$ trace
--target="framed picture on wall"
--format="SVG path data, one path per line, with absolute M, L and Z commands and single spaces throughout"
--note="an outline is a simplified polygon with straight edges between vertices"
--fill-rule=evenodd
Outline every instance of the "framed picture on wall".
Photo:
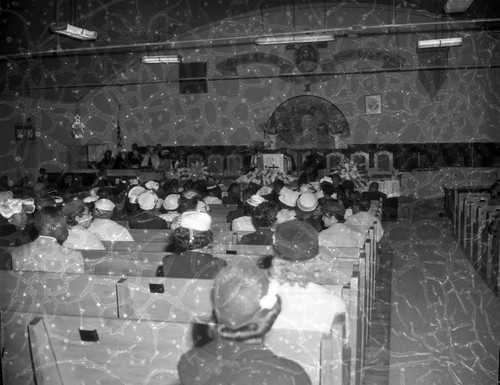
M 31 141 L 35 140 L 35 128 L 33 125 L 27 124 L 17 124 L 19 125 L 15 125 L 15 137 L 16 141 Z
M 381 102 L 381 96 L 379 95 L 369 95 L 365 96 L 365 112 L 367 115 L 370 114 L 380 114 L 382 109 Z

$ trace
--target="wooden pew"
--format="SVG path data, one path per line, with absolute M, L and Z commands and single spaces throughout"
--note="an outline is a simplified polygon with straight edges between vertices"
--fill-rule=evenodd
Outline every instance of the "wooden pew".
M 78 383 L 84 378 L 87 383 L 128 384 L 178 384 L 177 364 L 181 355 L 194 344 L 192 324 L 141 320 L 130 320 L 27 313 L 5 312 L 2 318 L 2 331 L 11 337 L 4 342 L 5 385 L 34 384 L 32 362 L 35 369 L 36 383 L 52 385 Z M 281 330 L 266 342 L 270 349 L 301 364 L 310 376 L 313 384 L 341 385 L 347 374 L 343 356 L 344 320 L 340 317 L 335 320 L 332 333 L 326 336 L 319 332 L 288 330 Z
M 65 274 L 41 272 L 17 272 L 0 270 L 0 308 L 5 311 L 44 312 L 71 315 L 84 315 L 117 318 L 116 277 L 94 276 L 83 274 Z
M 463 249 L 466 256 L 477 270 L 477 261 L 474 261 L 474 244 L 476 243 L 479 232 L 478 225 L 477 210 L 478 206 L 487 206 L 486 197 L 469 197 L 464 200 L 465 210 L 464 216 L 463 243 Z
M 170 234 L 172 234 L 174 230 L 143 229 L 129 229 L 130 234 L 131 234 L 135 241 L 140 242 L 168 242 L 168 238 Z M 217 230 L 213 230 L 213 243 L 228 243 L 232 241 L 233 234 L 236 233 L 240 239 L 242 235 L 250 233 L 251 232 L 245 231 L 243 232 L 239 231 Z
M 486 193 L 460 193 L 459 196 L 459 222 L 458 237 L 459 243 L 465 253 L 468 246 L 468 234 L 470 238 L 470 228 L 469 230 L 470 222 L 469 222 L 471 213 L 470 211 L 471 207 L 470 207 L 469 203 L 475 201 L 482 201 L 486 202 L 489 198 L 490 194 Z

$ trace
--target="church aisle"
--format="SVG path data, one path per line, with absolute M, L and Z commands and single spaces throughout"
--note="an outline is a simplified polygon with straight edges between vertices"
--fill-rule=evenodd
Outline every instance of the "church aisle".
M 414 217 L 411 223 L 388 223 L 386 234 L 386 247 L 392 247 L 392 259 L 390 359 L 389 380 L 390 385 L 470 384 L 482 385 L 497 384 L 498 378 L 500 334 L 500 302 L 472 267 L 457 243 L 448 220 L 438 217 L 434 214 L 418 218 Z

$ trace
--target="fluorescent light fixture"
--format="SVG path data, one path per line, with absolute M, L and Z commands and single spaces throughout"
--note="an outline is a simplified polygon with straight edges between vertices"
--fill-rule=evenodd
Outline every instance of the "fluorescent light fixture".
M 158 55 L 156 56 L 144 56 L 141 58 L 141 62 L 145 64 L 161 64 L 178 63 L 182 62 L 182 60 L 181 56 L 177 55 Z
M 323 34 L 319 35 L 311 34 L 305 34 L 301 35 L 287 35 L 277 36 L 261 37 L 255 39 L 255 45 L 268 45 L 291 44 L 314 43 L 323 42 L 334 41 L 335 39 L 334 35 L 329 35 Z
M 458 37 L 456 38 L 433 39 L 429 40 L 422 40 L 418 41 L 418 45 L 417 48 L 419 49 L 436 48 L 447 47 L 460 46 L 464 43 L 462 37 Z
M 53 23 L 50 28 L 53 33 L 55 33 L 71 37 L 78 40 L 95 40 L 97 37 L 97 32 L 83 29 L 69 24 L 58 25 Z

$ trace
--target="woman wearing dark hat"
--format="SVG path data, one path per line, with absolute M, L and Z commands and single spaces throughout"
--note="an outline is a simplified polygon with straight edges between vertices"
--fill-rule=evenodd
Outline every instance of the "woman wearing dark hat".
M 163 259 L 162 274 L 165 277 L 184 278 L 213 279 L 217 274 L 226 264 L 224 260 L 214 257 L 210 254 L 206 253 L 207 246 L 213 241 L 213 235 L 211 229 L 211 217 L 206 213 L 195 211 L 187 211 L 180 216 L 179 225 L 172 234 L 170 243 L 167 249 L 176 255 L 168 255 Z
M 271 328 L 281 310 L 280 299 L 270 286 L 266 273 L 255 266 L 254 262 L 242 260 L 236 264 L 225 267 L 216 278 L 212 295 L 215 315 L 217 323 L 214 327 L 214 340 L 201 347 L 195 347 L 182 356 L 178 365 L 178 374 L 183 385 L 203 384 L 234 385 L 261 385 L 265 384 L 282 385 L 310 385 L 310 380 L 302 367 L 293 361 L 276 355 L 265 346 L 264 341 L 265 335 Z
M 292 220 L 276 226 L 274 247 L 276 255 L 272 261 L 270 285 L 275 288 L 282 301 L 282 311 L 272 329 L 312 330 L 329 333 L 334 319 L 337 315 L 346 313 L 346 305 L 340 294 L 332 292 L 320 285 L 329 283 L 337 272 L 331 270 L 331 254 L 320 251 L 317 232 L 310 224 L 297 220 Z
M 345 220 L 345 209 L 342 203 L 336 200 L 330 200 L 323 202 L 322 208 L 323 216 L 322 218 L 326 229 L 320 232 L 318 236 L 320 246 L 333 247 L 362 247 L 365 241 L 365 235 L 360 232 L 354 230 L 344 224 Z

